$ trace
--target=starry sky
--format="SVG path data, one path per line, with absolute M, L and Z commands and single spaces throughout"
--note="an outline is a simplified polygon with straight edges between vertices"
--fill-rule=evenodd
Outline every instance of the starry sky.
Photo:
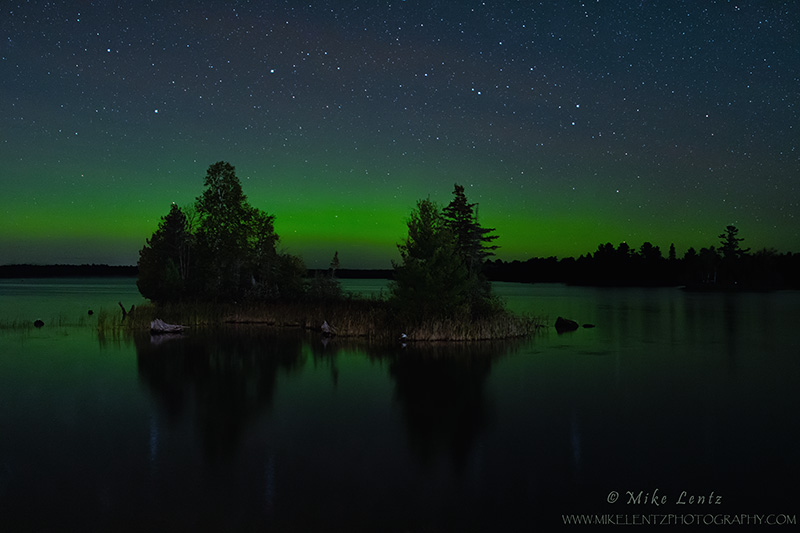
M 251 204 L 275 215 L 281 250 L 302 256 L 309 267 L 325 267 L 336 250 L 343 268 L 390 268 L 416 199 L 428 197 L 446 205 L 456 182 L 465 186 L 468 199 L 477 204 L 481 224 L 496 229 L 499 259 L 583 255 L 605 242 L 652 243 L 665 250 L 716 245 L 726 225 L 736 224 L 746 246 L 800 252 L 800 121 L 800 5 L 787 1 L 413 1 L 254 1 L 166 0 L 129 2 L 4 0 L 0 17 L 0 262 L 136 264 L 139 250 L 173 203 L 188 205 L 202 192 L 206 168 L 220 159 L 233 163 Z

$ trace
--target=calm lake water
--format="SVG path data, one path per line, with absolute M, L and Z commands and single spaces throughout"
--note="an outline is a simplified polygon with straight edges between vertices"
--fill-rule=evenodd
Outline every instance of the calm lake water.
M 335 339 L 326 344 L 314 333 L 259 328 L 195 331 L 178 338 L 100 338 L 92 326 L 99 310 L 142 303 L 132 279 L 0 281 L 0 432 L 0 531 L 147 531 L 202 530 L 315 531 L 529 531 L 563 526 L 563 515 L 598 514 L 619 516 L 674 515 L 688 521 L 723 515 L 797 515 L 800 460 L 798 408 L 800 296 L 796 291 L 761 294 L 692 294 L 673 289 L 599 289 L 545 285 L 495 284 L 512 309 L 554 319 L 560 315 L 597 326 L 560 335 L 551 328 L 525 341 L 396 346 Z M 352 280 L 347 288 L 367 294 L 380 293 L 382 281 Z M 47 323 L 42 329 L 7 327 L 39 318 Z

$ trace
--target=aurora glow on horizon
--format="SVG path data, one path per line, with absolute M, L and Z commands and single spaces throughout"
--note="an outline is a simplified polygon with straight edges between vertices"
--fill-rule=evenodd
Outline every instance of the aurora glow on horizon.
M 468 200 L 479 203 L 480 223 L 497 229 L 500 259 L 581 255 L 606 242 L 639 245 L 648 240 L 665 251 L 674 241 L 680 255 L 689 247 L 717 245 L 725 225 L 737 224 L 748 248 L 800 252 L 799 145 L 800 13 L 794 2 L 489 2 L 331 2 L 164 1 L 118 3 L 32 0 L 6 3 L 0 16 L 0 154 L 4 168 L 0 201 L 0 263 L 136 263 L 138 252 L 172 202 L 188 206 L 201 192 L 206 169 L 219 159 L 233 163 L 251 204 L 275 215 L 282 249 L 303 257 L 309 267 L 324 267 L 338 249 L 342 268 L 389 268 L 415 200 L 428 196 L 446 205 L 456 182 L 465 185 Z

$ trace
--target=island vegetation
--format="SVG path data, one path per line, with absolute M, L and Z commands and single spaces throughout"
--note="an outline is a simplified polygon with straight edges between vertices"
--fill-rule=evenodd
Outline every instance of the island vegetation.
M 393 277 L 387 297 L 363 299 L 343 293 L 336 274 L 341 262 L 336 252 L 328 270 L 309 277 L 302 258 L 278 250 L 279 237 L 274 229 L 274 216 L 250 205 L 232 165 L 221 161 L 208 167 L 203 192 L 189 208 L 173 204 L 139 254 L 137 285 L 142 295 L 153 303 L 127 315 L 128 327 L 142 327 L 157 316 L 167 321 L 190 325 L 216 325 L 230 323 L 268 324 L 319 329 L 324 322 L 337 335 L 404 338 L 410 340 L 470 340 L 522 336 L 532 333 L 538 325 L 536 318 L 513 315 L 491 291 L 491 286 L 482 268 L 495 249 L 493 229 L 481 227 L 461 185 L 455 184 L 452 201 L 443 208 L 428 198 L 418 201 L 407 221 L 408 235 L 398 246 L 401 260 L 393 264 Z

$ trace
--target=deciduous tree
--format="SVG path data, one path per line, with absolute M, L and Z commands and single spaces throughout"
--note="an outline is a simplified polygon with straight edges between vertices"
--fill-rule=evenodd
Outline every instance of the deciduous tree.
M 391 289 L 392 298 L 399 306 L 403 314 L 416 317 L 421 320 L 452 314 L 469 312 L 469 273 L 459 252 L 456 236 L 449 228 L 438 206 L 429 199 L 418 201 L 407 222 L 408 236 L 398 247 L 402 259 L 402 263 L 393 263 L 395 279 Z
M 145 297 L 158 300 L 172 300 L 183 296 L 206 300 L 233 300 L 243 298 L 277 298 L 296 297 L 302 293 L 305 268 L 301 259 L 287 254 L 279 254 L 276 249 L 279 239 L 274 229 L 274 216 L 249 205 L 233 166 L 221 160 L 209 167 L 204 183 L 205 189 L 196 201 L 189 220 L 183 212 L 175 206 L 140 254 L 140 289 Z M 192 264 L 189 270 L 189 251 L 191 251 Z

